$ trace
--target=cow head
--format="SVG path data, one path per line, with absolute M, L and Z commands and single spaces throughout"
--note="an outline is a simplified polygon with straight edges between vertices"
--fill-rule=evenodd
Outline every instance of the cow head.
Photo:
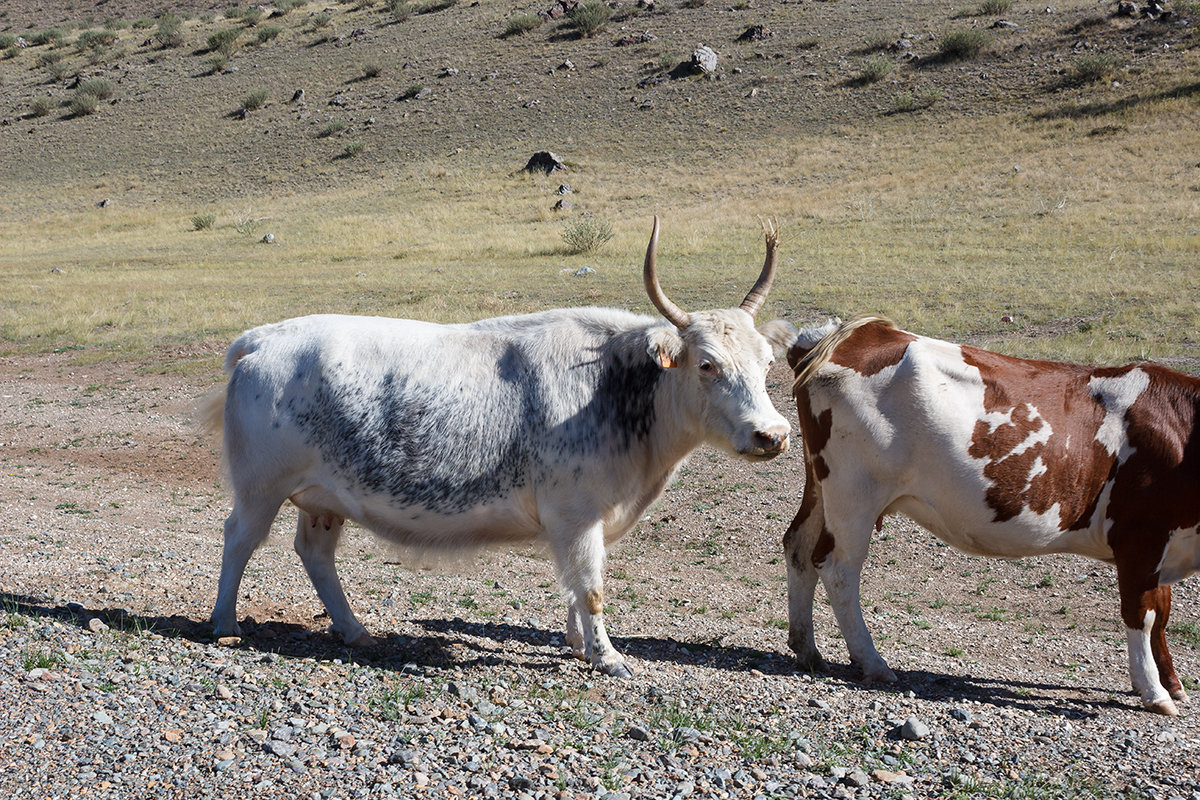
M 766 390 L 766 373 L 774 361 L 771 342 L 754 327 L 754 317 L 765 300 L 775 275 L 777 234 L 773 227 L 764 225 L 767 252 L 764 266 L 758 280 L 738 308 L 686 313 L 665 296 L 660 287 L 656 270 L 656 251 L 660 220 L 655 217 L 644 265 L 644 279 L 647 292 L 654 305 L 674 327 L 657 329 L 650 343 L 650 354 L 666 369 L 679 371 L 676 377 L 702 409 L 704 437 L 709 443 L 751 459 L 771 459 L 789 448 L 789 423 L 773 407 Z

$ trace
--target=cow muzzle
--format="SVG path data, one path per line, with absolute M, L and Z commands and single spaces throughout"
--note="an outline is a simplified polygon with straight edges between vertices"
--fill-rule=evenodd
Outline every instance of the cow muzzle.
M 786 425 L 752 431 L 749 444 L 745 449 L 739 451 L 740 455 L 757 460 L 769 460 L 787 451 L 790 445 L 790 428 Z

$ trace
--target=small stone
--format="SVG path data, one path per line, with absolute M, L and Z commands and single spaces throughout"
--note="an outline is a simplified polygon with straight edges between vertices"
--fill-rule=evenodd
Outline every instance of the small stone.
M 905 721 L 899 728 L 899 734 L 901 738 L 910 741 L 917 741 L 922 740 L 930 735 L 930 730 L 928 726 L 915 717 L 909 717 Z
M 242 640 L 240 636 L 227 636 L 225 637 L 221 637 L 217 639 L 217 645 L 224 647 L 236 646 L 241 644 Z
M 559 185 L 558 189 L 556 190 L 556 194 L 561 195 L 565 195 L 573 193 L 573 187 L 569 184 L 564 183 Z
M 860 788 L 869 784 L 871 779 L 865 773 L 858 769 L 855 769 L 843 777 L 842 781 L 847 785 Z
M 222 684 L 216 685 L 215 694 L 218 699 L 225 700 L 229 700 L 233 698 L 233 694 L 231 690 L 228 686 Z
M 273 739 L 265 744 L 265 749 L 269 752 L 282 758 L 289 758 L 295 754 L 296 747 L 288 742 Z
M 262 238 L 261 242 L 265 244 L 270 244 L 274 243 L 275 239 L 274 235 L 271 233 L 267 233 Z
M 171 729 L 164 732 L 163 736 L 168 742 L 177 743 L 182 741 L 183 735 L 183 731 L 179 729 Z
M 93 713 L 92 718 L 95 722 L 101 725 L 109 725 L 113 723 L 113 717 L 105 711 L 101 710 Z
M 109 630 L 109 626 L 102 620 L 96 617 L 94 617 L 88 620 L 87 625 L 88 630 L 93 633 L 98 633 Z
M 218 762 L 232 762 L 236 757 L 234 753 L 227 749 L 217 751 L 214 755 L 214 759 Z
M 902 772 L 897 772 L 881 769 L 876 769 L 872 772 L 872 776 L 875 781 L 891 785 L 910 785 L 916 780 L 912 777 Z
M 974 719 L 972 714 L 967 709 L 957 708 L 952 709 L 950 713 L 955 720 L 965 723 L 971 723 Z

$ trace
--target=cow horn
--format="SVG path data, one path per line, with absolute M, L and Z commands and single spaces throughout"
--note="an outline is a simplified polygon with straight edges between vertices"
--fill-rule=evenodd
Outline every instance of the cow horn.
M 646 253 L 644 265 L 644 283 L 650 299 L 663 316 L 677 328 L 682 329 L 687 328 L 690 324 L 690 317 L 688 313 L 683 311 L 664 295 L 660 287 L 656 271 L 656 252 L 659 229 L 659 220 L 656 214 L 654 218 L 652 232 Z
M 777 248 L 779 236 L 778 232 L 773 221 L 760 219 L 766 242 L 766 255 L 763 269 L 757 281 L 745 298 L 740 307 L 752 317 L 756 316 L 766 299 L 775 275 L 777 264 Z

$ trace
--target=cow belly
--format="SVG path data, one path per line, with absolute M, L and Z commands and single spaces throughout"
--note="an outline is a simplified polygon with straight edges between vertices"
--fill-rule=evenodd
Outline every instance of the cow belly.
M 1054 513 L 1039 515 L 1027 510 L 1018 516 L 1003 522 L 994 522 L 991 510 L 981 505 L 978 510 L 956 509 L 945 503 L 939 503 L 936 507 L 918 497 L 909 496 L 900 498 L 888 507 L 887 512 L 904 514 L 948 544 L 970 555 L 1013 559 L 1055 553 L 1071 553 L 1109 562 L 1114 556 L 1102 532 L 1091 528 L 1073 531 L 1063 531 L 1058 528 L 1058 515 Z
M 315 517 L 330 513 L 353 520 L 382 538 L 398 546 L 443 550 L 467 549 L 534 540 L 541 534 L 541 527 L 521 497 L 499 499 L 460 513 L 445 514 L 418 506 L 399 506 L 388 496 L 357 496 L 343 492 L 335 492 L 321 486 L 311 486 L 292 495 L 291 500 L 300 510 Z
M 1190 529 L 1172 531 L 1159 568 L 1161 584 L 1172 584 L 1184 579 L 1200 571 L 1200 528 L 1194 527 Z

